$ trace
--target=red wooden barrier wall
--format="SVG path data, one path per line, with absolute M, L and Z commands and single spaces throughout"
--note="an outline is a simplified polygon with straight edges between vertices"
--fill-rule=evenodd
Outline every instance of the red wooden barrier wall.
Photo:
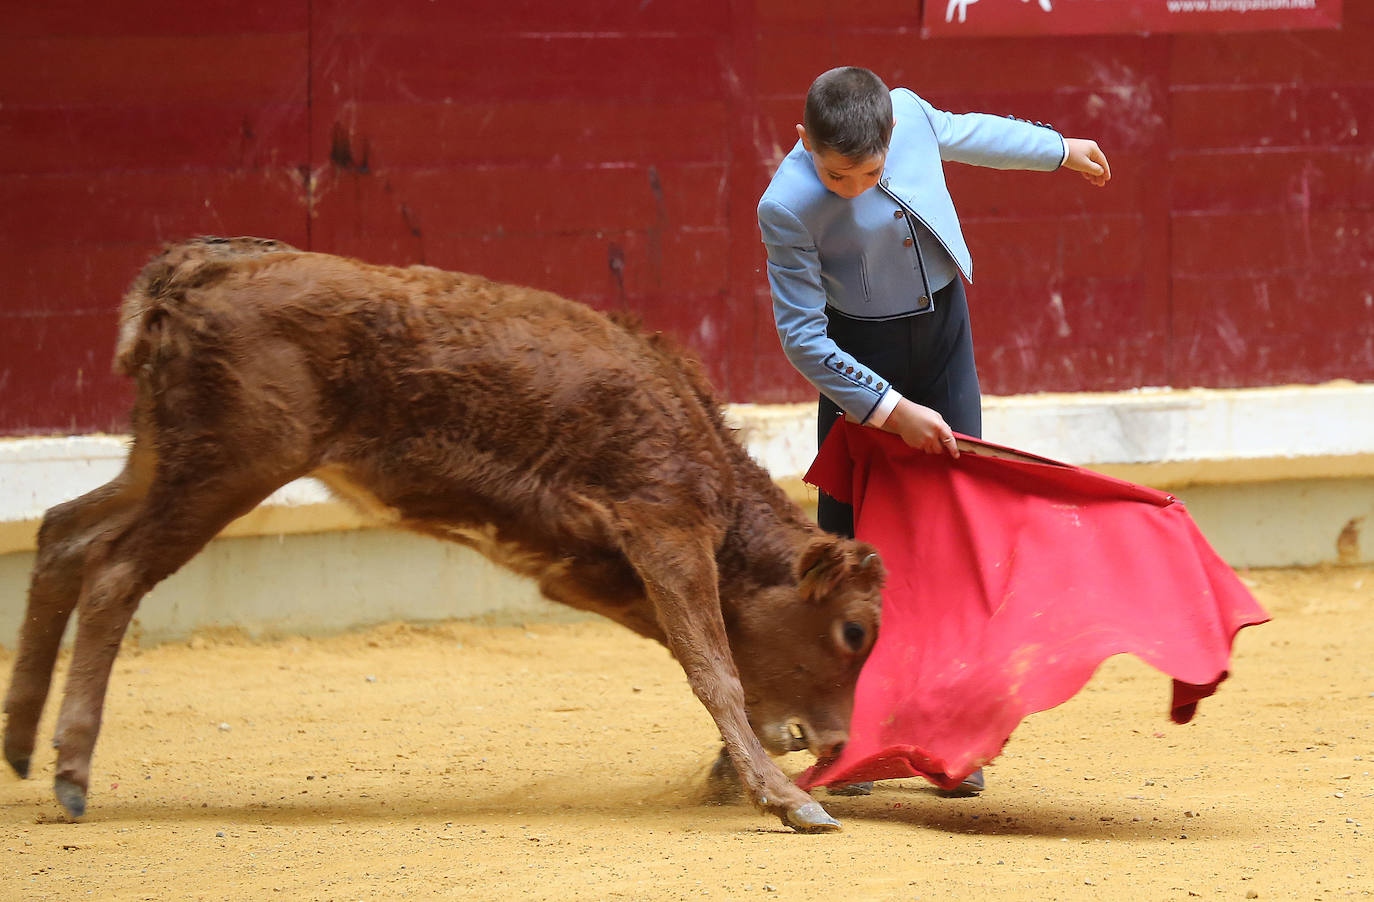
M 947 174 L 976 258 L 975 330 L 985 391 L 1105 390 L 1144 385 L 1240 386 L 1374 377 L 1374 15 L 1368 3 L 1347 1 L 1342 30 L 1224 35 L 920 39 L 918 0 L 870 0 L 852 13 L 820 0 L 434 2 L 382 0 L 282 0 L 275 3 L 57 0 L 43 4 L 5 3 L 0 44 L 0 434 L 123 429 L 128 387 L 108 372 L 118 298 L 142 262 L 166 242 L 197 234 L 255 234 L 384 263 L 422 262 L 554 290 L 604 309 L 630 309 L 694 347 L 730 400 L 785 401 L 811 397 L 780 354 L 771 319 L 753 208 L 775 162 L 790 145 L 804 87 L 828 66 L 857 62 L 949 109 L 1015 113 L 1103 143 L 1117 176 L 1106 190 L 1094 191 L 1070 174 L 1003 173 L 951 165 Z

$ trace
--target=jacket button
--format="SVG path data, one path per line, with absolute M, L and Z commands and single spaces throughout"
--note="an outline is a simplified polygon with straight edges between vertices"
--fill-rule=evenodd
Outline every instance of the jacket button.
M 884 382 L 879 381 L 875 387 L 879 391 L 883 391 L 885 388 Z
M 894 211 L 894 218 L 900 219 L 904 216 L 904 211 L 900 209 Z
M 913 238 L 908 237 L 903 240 L 903 246 L 907 247 L 911 247 L 913 244 Z

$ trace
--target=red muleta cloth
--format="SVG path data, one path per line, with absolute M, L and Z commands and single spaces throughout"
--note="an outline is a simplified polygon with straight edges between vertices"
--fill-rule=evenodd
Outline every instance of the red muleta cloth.
M 879 549 L 888 573 L 879 639 L 858 680 L 850 738 L 839 757 L 806 770 L 796 781 L 804 788 L 922 775 L 947 790 L 995 757 L 1024 716 L 1059 705 L 1080 690 L 1103 660 L 1118 653 L 1132 653 L 1174 679 L 1171 718 L 1184 724 L 1227 675 L 1232 644 L 1238 629 L 1270 618 L 1200 533 L 1182 503 L 1165 493 L 1046 459 L 960 437 L 986 453 L 963 453 L 959 459 L 916 451 L 893 435 L 839 420 L 829 434 L 805 480 L 854 507 L 856 535 Z

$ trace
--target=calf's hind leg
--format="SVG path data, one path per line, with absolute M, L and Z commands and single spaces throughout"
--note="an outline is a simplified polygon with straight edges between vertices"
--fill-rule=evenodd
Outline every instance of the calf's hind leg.
M 4 757 L 19 776 L 27 778 L 39 720 L 49 693 L 55 660 L 69 617 L 77 604 L 91 549 L 129 515 L 145 490 L 151 467 L 147 455 L 134 448 L 122 473 L 110 482 L 78 498 L 47 510 L 38 534 L 37 551 L 18 648 L 5 705 Z
M 77 608 L 77 632 L 54 739 L 58 751 L 54 789 L 57 798 L 72 819 L 84 815 L 92 754 L 101 723 L 104 700 L 113 664 L 123 637 L 142 596 L 196 554 L 226 524 L 252 508 L 287 479 L 266 483 L 201 465 L 194 478 L 175 480 L 159 477 L 119 531 L 91 553 Z

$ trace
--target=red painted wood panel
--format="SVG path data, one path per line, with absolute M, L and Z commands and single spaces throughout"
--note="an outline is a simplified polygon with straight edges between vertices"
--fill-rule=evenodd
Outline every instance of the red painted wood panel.
M 210 171 L 107 173 L 0 179 L 0 268 L 6 288 L 0 308 L 0 431 L 14 434 L 125 429 L 129 395 L 128 384 L 110 371 L 118 302 L 140 268 L 164 243 L 196 234 L 273 234 L 301 246 L 308 244 L 299 186 L 284 175 Z
M 305 101 L 306 36 L 301 33 L 232 34 L 205 35 L 0 37 L 0 94 L 8 104 L 70 107 L 92 104 L 100 107 L 299 101 Z
M 1175 90 L 1172 145 L 1179 150 L 1193 151 L 1236 148 L 1357 146 L 1374 143 L 1374 135 L 1362 130 L 1361 125 L 1374 120 L 1374 83 L 1361 85 L 1272 86 L 1264 85 L 1224 86 L 1192 86 Z
M 6 287 L 0 306 L 0 381 L 4 386 L 0 433 L 109 430 L 125 428 L 130 387 L 110 372 L 117 303 L 142 264 L 166 242 L 204 233 L 261 233 L 308 245 L 309 106 L 307 4 L 301 1 L 242 8 L 215 0 L 191 7 L 168 0 L 136 0 L 117 6 L 67 0 L 7 9 L 0 50 L 0 274 Z
M 30 107 L 0 108 L 0 139 L 6 150 L 0 157 L 0 173 L 39 175 L 78 172 L 97 173 L 154 169 L 252 169 L 304 162 L 308 157 L 306 103 L 292 104 L 246 105 L 230 104 L 118 108 L 108 107 Z
M 563 36 L 574 34 L 675 34 L 692 31 L 717 33 L 730 29 L 734 4 L 724 2 L 678 3 L 646 3 L 641 0 L 580 0 L 576 3 L 540 2 L 513 3 L 508 0 L 465 0 L 461 3 L 398 3 L 387 0 L 316 0 L 313 9 L 320 34 L 419 34 L 438 30 L 451 36 L 474 32 Z
M 100 310 L 72 313 L 38 313 L 0 316 L 0 328 L 4 333 L 0 346 L 6 353 L 0 368 L 0 394 L 4 399 L 3 410 L 6 429 L 13 434 L 40 433 L 76 433 L 107 430 L 121 426 L 122 411 L 133 399 L 126 380 L 113 378 L 110 372 L 111 351 L 116 335 L 115 303 Z
M 1326 272 L 1357 271 L 1369 273 L 1374 284 L 1374 210 L 1309 211 L 1298 215 L 1264 213 L 1198 214 L 1176 216 L 1173 241 L 1176 277 L 1213 274 L 1231 276 L 1244 275 L 1262 279 L 1276 273 L 1300 272 L 1315 275 Z M 1229 236 L 1231 240 L 1218 240 L 1218 236 Z
M 986 392 L 991 385 L 1029 381 L 1043 391 L 1070 391 L 1083 384 L 1092 384 L 1099 390 L 1116 390 L 1160 383 L 1168 364 L 1169 339 L 1164 304 L 1141 305 L 1145 284 L 1140 276 L 1116 278 L 1074 278 L 1048 284 L 1041 280 L 981 280 L 969 291 L 975 342 L 979 355 L 980 379 Z
M 1149 155 L 1127 150 L 1117 150 L 1110 143 L 1106 147 L 1115 177 L 1107 190 L 1092 190 L 1079 174 L 1063 169 L 1048 173 L 991 170 L 959 164 L 946 164 L 945 176 L 962 224 L 966 227 L 979 220 L 1022 216 L 1071 220 L 1139 215 L 1156 188 L 1140 174 L 1149 169 Z M 982 265 L 981 248 L 976 248 Z
M 1255 385 L 1374 377 L 1374 54 L 1374 5 L 1348 3 L 1341 31 L 923 41 L 919 2 L 872 0 L 859 15 L 822 0 L 715 0 L 685 5 L 618 0 L 447 3 L 320 0 L 251 5 L 134 0 L 119 6 L 61 0 L 9 9 L 0 42 L 0 430 L 3 434 L 121 428 L 129 390 L 108 372 L 117 300 L 144 260 L 164 242 L 202 233 L 259 234 L 385 263 L 425 262 L 558 291 L 674 334 L 703 358 L 710 376 L 731 399 L 776 402 L 814 396 L 781 355 L 772 318 L 753 208 L 777 161 L 793 145 L 805 87 L 823 68 L 857 61 L 947 109 L 1012 113 L 1099 140 L 1112 158 L 1115 181 L 1099 192 L 1068 173 L 1003 173 L 950 164 L 945 172 L 977 261 L 970 293 L 984 389 L 991 393 L 1129 388 L 1141 385 Z
M 395 100 L 445 102 L 458 98 L 496 100 L 620 98 L 648 101 L 658 98 L 697 99 L 721 96 L 727 61 L 719 37 L 709 34 L 647 34 L 574 35 L 437 33 L 432 30 L 410 34 L 342 35 L 327 40 L 312 59 L 316 79 L 331 91 L 315 98 L 327 102 L 337 96 L 368 103 Z
M 390 3 L 330 4 L 314 28 L 313 83 L 331 87 L 316 97 L 312 138 L 318 175 L 312 232 L 314 247 L 400 262 L 421 261 L 559 292 L 604 309 L 634 312 L 651 328 L 662 328 L 691 343 L 722 390 L 748 392 L 754 377 L 737 369 L 741 336 L 725 315 L 731 311 L 732 92 L 740 85 L 729 3 L 649 6 L 618 0 L 548 9 L 546 16 L 487 2 L 463 8 L 409 8 L 396 17 Z
M 495 280 L 535 287 L 569 296 L 602 309 L 634 309 L 648 317 L 656 311 L 639 303 L 645 295 L 665 298 L 726 294 L 726 252 L 729 238 L 723 229 L 705 229 L 664 236 L 642 231 L 616 231 L 539 236 L 517 233 L 494 237 L 471 234 L 425 232 L 422 237 L 397 234 L 381 247 L 375 235 L 330 235 L 334 252 L 370 260 L 424 261 L 441 268 L 481 274 Z
M 1261 279 L 1245 276 L 1181 277 L 1174 282 L 1180 313 L 1176 320 L 1174 341 L 1192 369 L 1205 384 L 1229 387 L 1310 381 L 1310 372 L 1322 372 L 1327 379 L 1345 378 L 1367 382 L 1374 363 L 1374 280 L 1367 270 L 1332 273 L 1273 274 Z
M 260 34 L 279 32 L 304 32 L 308 23 L 308 5 L 300 2 L 244 3 L 240 0 L 198 0 L 192 9 L 182 0 L 123 0 L 119 3 L 98 3 L 91 0 L 45 0 L 41 3 L 7 3 L 4 13 L 5 35 L 16 38 L 62 36 L 194 35 L 231 33 Z
M 269 233 L 286 241 L 305 244 L 304 191 L 299 172 L 286 169 L 262 171 L 242 170 L 111 171 L 0 179 L 0 234 L 14 237 L 18 249 L 64 248 L 77 261 L 86 248 L 114 242 L 143 245 L 149 254 L 165 243 L 200 234 Z
M 521 232 L 534 234 L 600 230 L 699 227 L 718 224 L 723 205 L 724 168 L 713 164 L 688 164 L 679 166 L 552 167 L 535 171 L 512 167 L 470 168 L 462 179 L 455 179 L 447 169 L 394 169 L 363 173 L 332 171 L 318 178 L 316 197 L 316 235 L 326 239 L 336 228 L 371 228 L 373 212 L 387 218 L 403 204 L 411 210 L 412 226 L 479 235 Z M 370 198 L 373 209 L 353 213 L 350 203 Z
M 1171 166 L 1173 207 L 1178 214 L 1198 213 L 1270 212 L 1276 215 L 1301 217 L 1313 210 L 1374 210 L 1374 147 L 1308 148 L 1278 148 L 1262 152 L 1251 149 L 1237 148 L 1204 154 L 1180 155 Z
M 358 101 L 339 106 L 338 124 L 357 154 L 365 141 L 371 163 L 383 169 L 463 167 L 451 175 L 464 176 L 467 167 L 518 167 L 526 171 L 555 166 L 610 166 L 631 162 L 648 165 L 666 160 L 724 162 L 727 148 L 720 138 L 728 126 L 729 112 L 724 102 L 668 98 L 650 103 L 592 98 L 568 102 L 549 100 L 367 103 Z M 333 142 L 335 121 L 323 122 L 315 139 Z M 671 123 L 691 123 L 691 128 L 673 128 Z
M 1170 64 L 1170 79 L 1177 84 L 1253 85 L 1258 84 L 1353 84 L 1374 81 L 1374 55 L 1368 53 L 1369 29 L 1374 23 L 1373 7 L 1367 3 L 1352 2 L 1345 5 L 1343 29 L 1336 30 L 1179 35 L 1173 39 L 1174 50 Z

